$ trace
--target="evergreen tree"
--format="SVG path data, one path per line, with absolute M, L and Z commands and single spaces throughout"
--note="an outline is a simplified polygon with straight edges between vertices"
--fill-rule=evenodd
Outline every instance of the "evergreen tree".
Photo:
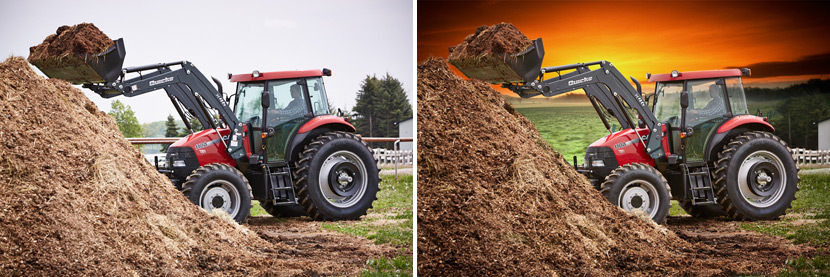
M 198 118 L 194 117 L 190 119 L 190 125 L 194 133 L 197 132 L 202 131 L 204 128 Z M 186 126 L 182 128 L 180 135 L 181 136 L 187 136 L 191 134 L 190 130 L 188 130 Z
M 179 136 L 179 131 L 178 133 L 177 125 L 173 116 L 169 115 L 167 119 L 166 126 L 165 137 L 175 137 Z M 167 150 L 169 146 L 168 144 L 163 144 L 161 150 L 162 153 L 166 153 Z
M 111 110 L 108 114 L 114 118 L 117 124 L 119 129 L 125 137 L 130 138 L 138 137 L 142 137 L 142 127 L 135 116 L 134 112 L 131 107 L 122 103 L 118 99 L 111 104 Z
M 407 119 L 412 118 L 412 110 L 401 82 L 387 73 L 381 80 L 374 76 L 367 76 L 363 81 L 357 96 L 357 102 L 353 110 L 355 112 L 354 123 L 358 133 L 368 137 L 398 137 L 399 133 L 397 123 Z M 382 144 L 375 144 L 374 146 L 392 147 L 392 143 L 384 143 Z

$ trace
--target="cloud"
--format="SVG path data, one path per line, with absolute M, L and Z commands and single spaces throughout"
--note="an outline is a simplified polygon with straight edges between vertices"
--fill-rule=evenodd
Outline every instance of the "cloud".
M 812 75 L 825 74 L 830 74 L 830 52 L 814 55 L 806 56 L 794 61 L 781 61 L 763 62 L 742 66 L 728 67 L 731 68 L 740 68 L 747 67 L 751 69 L 751 77 L 756 78 L 787 76 Z

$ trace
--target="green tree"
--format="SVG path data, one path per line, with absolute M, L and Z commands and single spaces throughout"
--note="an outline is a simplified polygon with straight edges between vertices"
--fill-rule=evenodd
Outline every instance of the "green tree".
M 125 137 L 130 138 L 138 137 L 142 137 L 142 126 L 139 124 L 134 112 L 131 107 L 122 103 L 118 99 L 111 104 L 111 110 L 108 114 L 114 118 L 116 122 L 119 129 Z
M 169 115 L 167 119 L 166 126 L 165 137 L 175 137 L 179 136 L 177 125 L 173 116 Z M 162 153 L 166 153 L 167 150 L 169 146 L 168 144 L 163 144 L 161 150 Z
M 381 80 L 374 76 L 367 76 L 362 83 L 356 99 L 356 104 L 353 110 L 355 112 L 354 123 L 358 133 L 370 137 L 396 137 L 399 135 L 397 123 L 406 119 L 412 118 L 412 108 L 407 98 L 401 82 L 387 73 Z M 391 147 L 392 143 L 385 143 L 383 144 L 375 144 L 375 146 Z
M 192 117 L 190 121 L 190 125 L 194 133 L 197 132 L 202 131 L 204 128 L 200 121 L 196 117 Z M 184 127 L 183 127 L 181 131 L 180 136 L 187 136 L 191 134 L 190 130 L 188 130 L 186 126 Z

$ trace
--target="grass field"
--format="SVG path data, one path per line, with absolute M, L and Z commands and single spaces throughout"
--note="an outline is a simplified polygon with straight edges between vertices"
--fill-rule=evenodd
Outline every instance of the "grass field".
M 601 138 L 609 134 L 599 117 L 590 105 L 564 105 L 562 106 L 518 108 L 515 109 L 529 119 L 537 128 L 544 139 L 550 143 L 552 147 L 563 155 L 569 163 L 573 163 L 573 156 L 577 156 L 578 163 L 583 163 L 585 151 L 588 145 Z M 615 122 L 609 122 L 609 124 L 618 124 Z
M 378 244 L 388 244 L 398 249 L 398 256 L 393 258 L 382 257 L 366 261 L 368 267 L 360 276 L 411 276 L 413 271 L 413 259 L 411 255 L 413 248 L 413 175 L 408 175 L 400 175 L 397 184 L 393 175 L 382 175 L 379 186 L 381 190 L 378 194 L 373 206 L 361 220 L 351 221 L 327 222 L 321 223 L 321 229 L 333 231 L 350 235 L 364 237 Z M 255 200 L 251 212 L 251 216 L 263 216 L 268 215 Z

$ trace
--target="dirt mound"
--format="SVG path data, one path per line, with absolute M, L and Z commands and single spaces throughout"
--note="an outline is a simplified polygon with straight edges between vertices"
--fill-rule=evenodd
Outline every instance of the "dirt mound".
M 31 272 L 41 272 L 45 275 L 95 275 L 104 273 L 110 275 L 192 275 L 214 273 L 233 275 L 254 274 L 270 271 L 284 274 L 299 273 L 319 268 L 314 262 L 282 258 L 273 254 L 283 249 L 292 249 L 289 245 L 267 243 L 254 232 L 211 216 L 191 203 L 145 160 L 141 154 L 125 140 L 111 117 L 102 112 L 78 90 L 65 81 L 39 77 L 21 57 L 12 57 L 0 64 L 0 124 L 7 127 L 0 130 L 0 262 L 0 272 L 10 275 L 26 275 Z
M 529 39 L 514 26 L 510 23 L 502 23 L 491 26 L 480 26 L 474 34 L 469 35 L 459 44 L 449 48 L 449 53 L 448 60 L 452 60 L 474 58 L 490 54 L 515 54 L 520 52 L 532 44 L 532 41 Z
M 452 73 L 442 59 L 431 59 L 418 66 L 418 272 L 425 275 L 621 275 L 636 272 L 652 275 L 701 274 L 729 274 L 737 270 L 761 268 L 759 273 L 766 273 L 769 267 L 735 266 L 715 258 L 707 259 L 698 251 L 712 251 L 711 247 L 682 240 L 670 230 L 641 220 L 612 205 L 543 140 L 531 122 L 513 110 L 500 94 L 484 82 L 477 80 L 464 80 Z
M 30 47 L 30 54 L 28 58 L 29 61 L 35 60 L 39 60 L 73 54 L 96 54 L 105 50 L 114 44 L 114 41 L 101 31 L 94 25 L 90 23 L 82 23 L 70 27 L 65 25 L 58 28 L 55 34 L 47 36 L 43 42 L 39 45 Z

